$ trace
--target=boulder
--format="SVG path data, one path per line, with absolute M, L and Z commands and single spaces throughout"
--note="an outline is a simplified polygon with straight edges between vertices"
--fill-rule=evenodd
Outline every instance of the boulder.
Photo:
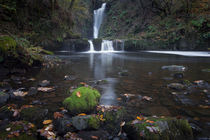
M 5 104 L 8 100 L 10 96 L 9 95 L 9 94 L 2 92 L 0 92 L 0 105 L 1 105 Z
M 84 116 L 77 116 L 72 118 L 72 124 L 77 130 L 92 129 L 98 129 L 100 126 L 100 120 L 99 116 L 93 115 L 86 115 Z
M 170 118 L 161 118 L 149 117 L 147 118 L 142 118 L 134 120 L 130 122 L 126 123 L 125 127 L 123 127 L 123 130 L 128 134 L 128 138 L 132 140 L 144 140 L 163 139 L 179 139 L 192 140 L 193 138 L 192 127 L 191 129 L 190 125 L 187 120 L 176 119 Z
M 48 113 L 48 109 L 43 109 L 36 107 L 31 107 L 27 108 L 22 109 L 21 113 L 20 114 L 20 115 L 22 119 L 27 121 L 36 122 L 38 124 L 39 124 L 43 123 L 39 120 L 44 120 L 46 116 Z
M 39 85 L 39 86 L 44 87 L 46 87 L 50 85 L 50 81 L 46 80 L 44 80 L 40 82 Z
M 101 49 L 102 39 L 93 39 L 94 50 L 97 51 L 101 51 Z
M 100 93 L 95 89 L 94 89 L 91 87 L 81 87 L 74 90 L 70 97 L 66 98 L 63 102 L 63 103 L 65 107 L 69 112 L 73 114 L 86 113 L 92 111 L 96 107 L 99 102 L 100 97 Z
M 54 121 L 55 127 L 56 130 L 59 135 L 63 135 L 67 133 L 68 132 L 72 132 L 76 130 L 72 127 L 72 118 L 71 118 L 68 116 L 64 116 L 63 118 L 59 118 Z

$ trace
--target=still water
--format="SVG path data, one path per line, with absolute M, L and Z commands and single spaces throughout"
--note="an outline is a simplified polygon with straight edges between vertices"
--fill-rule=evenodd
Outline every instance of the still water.
M 210 73 L 202 71 L 202 69 L 210 69 L 210 57 L 190 57 L 167 54 L 162 54 L 145 52 L 129 53 L 122 52 L 116 53 L 80 53 L 68 54 L 59 52 L 57 56 L 62 59 L 65 63 L 58 66 L 43 69 L 35 75 L 31 75 L 38 81 L 45 80 L 50 80 L 57 88 L 55 92 L 51 93 L 41 93 L 37 96 L 29 99 L 28 103 L 36 99 L 46 103 L 44 107 L 48 108 L 52 112 L 57 111 L 59 107 L 62 107 L 62 101 L 69 95 L 65 93 L 71 86 L 75 86 L 81 82 L 85 82 L 99 90 L 102 95 L 100 104 L 105 105 L 115 105 L 124 106 L 128 112 L 127 119 L 131 119 L 140 114 L 148 116 L 161 116 L 184 117 L 197 124 L 204 130 L 203 135 L 208 136 L 208 131 L 210 131 L 210 86 L 207 84 L 204 86 L 198 88 L 193 86 L 179 91 L 168 88 L 167 85 L 171 83 L 181 83 L 185 80 L 189 80 L 191 82 L 198 80 L 203 80 L 210 84 Z M 173 76 L 177 72 L 160 69 L 163 66 L 167 66 L 170 65 L 180 65 L 187 68 L 185 72 L 183 72 L 184 78 L 178 79 Z M 64 81 L 64 75 L 70 75 L 75 77 L 77 79 L 70 81 Z M 148 100 L 143 97 L 152 97 Z M 32 85 L 38 85 L 35 81 Z M 122 75 L 123 72 L 127 74 Z

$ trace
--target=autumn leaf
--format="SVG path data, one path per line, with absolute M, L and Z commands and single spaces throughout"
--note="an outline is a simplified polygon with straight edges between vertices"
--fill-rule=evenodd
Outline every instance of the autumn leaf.
M 18 109 L 15 109 L 13 115 L 13 117 L 17 117 L 19 114 L 20 113 Z
M 43 123 L 45 125 L 52 123 L 52 120 L 44 120 Z
M 6 136 L 9 138 L 13 138 L 15 136 L 10 134 Z
M 137 119 L 141 121 L 145 119 L 142 117 L 137 116 Z
M 54 117 L 55 119 L 60 118 L 62 118 L 64 115 L 58 112 L 54 112 Z
M 91 136 L 92 139 L 96 139 L 97 140 L 99 138 L 96 136 Z
M 19 132 L 14 132 L 13 135 L 17 137 L 20 135 Z
M 81 93 L 79 91 L 78 93 L 77 91 L 76 96 L 80 98 L 81 97 Z
M 80 114 L 77 115 L 79 116 L 86 116 L 88 114 L 82 113 Z
M 29 128 L 34 128 L 36 126 L 34 124 L 30 123 L 29 124 Z
M 104 120 L 103 115 L 100 115 L 100 119 L 101 121 L 105 121 L 105 118 Z
M 146 120 L 147 123 L 154 123 L 154 121 Z
M 122 123 L 121 121 L 120 127 L 124 126 L 125 125 L 125 121 L 123 121 Z

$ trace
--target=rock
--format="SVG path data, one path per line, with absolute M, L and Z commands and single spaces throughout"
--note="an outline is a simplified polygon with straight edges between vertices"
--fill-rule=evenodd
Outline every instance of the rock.
M 100 80 L 96 81 L 96 85 L 97 83 L 99 85 L 108 83 L 108 81 L 106 80 Z
M 164 77 L 161 79 L 166 80 L 168 81 L 173 80 L 173 77 Z
M 59 135 L 63 135 L 67 133 L 67 132 L 71 132 L 75 131 L 73 127 L 72 126 L 72 118 L 71 118 L 68 116 L 64 116 L 63 118 L 59 118 L 54 121 L 55 127 L 55 128 L 57 131 Z
M 180 79 L 184 78 L 184 74 L 182 73 L 176 73 L 172 76 L 176 79 Z
M 76 78 L 76 77 L 68 75 L 65 75 L 64 78 L 64 80 L 69 81 L 77 79 Z
M 2 66 L 0 66 L 0 76 L 5 76 L 9 74 L 9 69 L 5 68 Z
M 78 134 L 82 139 L 87 140 L 93 140 L 95 139 L 98 140 L 96 139 L 101 140 L 111 140 L 107 137 L 111 136 L 108 134 L 109 133 L 103 130 L 95 130 L 93 131 L 79 131 Z
M 1 105 L 5 104 L 8 100 L 10 96 L 9 95 L 9 94 L 2 92 L 0 92 L 0 105 Z
M 11 119 L 13 118 L 13 112 L 8 108 L 11 106 L 6 105 L 0 108 L 0 120 Z
M 195 105 L 195 102 L 190 99 L 185 96 L 187 95 L 180 94 L 176 94 L 176 96 L 175 100 L 185 105 Z
M 77 116 L 72 118 L 72 124 L 77 130 L 92 129 L 98 129 L 100 126 L 100 121 L 99 117 L 98 117 L 94 115 L 87 115 L 83 116 Z
M 194 123 L 190 123 L 191 129 L 192 127 L 193 134 L 198 134 L 202 132 L 202 130 L 199 126 Z
M 90 87 L 81 87 L 79 88 L 78 88 L 72 93 L 70 97 L 66 98 L 63 102 L 64 106 L 69 112 L 73 114 L 86 113 L 92 111 L 96 107 L 99 102 L 100 97 L 100 93 L 97 90 Z
M 129 76 L 129 74 L 127 70 L 124 70 L 118 73 L 120 76 Z
M 38 92 L 37 88 L 35 87 L 31 87 L 29 90 L 27 95 L 30 96 L 36 95 Z
M 136 120 L 126 123 L 126 124 L 123 128 L 123 129 L 127 134 L 129 139 L 142 140 L 142 139 L 146 140 L 161 139 L 180 139 L 191 140 L 193 139 L 193 135 L 192 130 L 187 120 L 176 119 L 170 118 L 164 118 L 148 117 L 148 118 L 141 120 Z
M 40 82 L 39 85 L 39 86 L 44 87 L 46 87 L 50 85 L 50 81 L 46 80 L 44 80 Z
M 202 69 L 203 72 L 210 72 L 210 69 Z
M 22 111 L 20 113 L 21 118 L 24 120 L 38 123 L 39 124 L 43 123 L 42 122 L 41 120 L 45 120 L 44 119 L 48 113 L 48 109 L 44 109 L 36 107 L 28 107 L 30 108 L 26 108 L 22 109 Z
M 34 100 L 34 102 L 33 100 L 31 104 L 34 105 L 42 105 L 43 103 L 39 100 Z
M 17 73 L 22 74 L 26 73 L 26 70 L 24 69 L 20 69 L 14 68 L 10 71 L 12 74 Z
M 182 66 L 175 65 L 171 65 L 169 66 L 162 66 L 163 71 L 164 70 L 175 71 L 186 71 L 186 67 Z
M 97 110 L 102 113 L 100 114 L 103 116 L 104 122 L 104 126 L 103 126 L 105 130 L 107 130 L 110 134 L 115 135 L 116 135 L 120 132 L 121 128 L 120 126 L 121 122 L 123 122 L 125 118 L 124 117 L 126 113 L 126 112 L 125 108 L 118 106 L 99 106 L 98 105 Z
M 173 89 L 177 90 L 181 90 L 185 89 L 185 86 L 183 84 L 177 83 L 170 83 L 172 84 L 168 84 L 167 87 Z

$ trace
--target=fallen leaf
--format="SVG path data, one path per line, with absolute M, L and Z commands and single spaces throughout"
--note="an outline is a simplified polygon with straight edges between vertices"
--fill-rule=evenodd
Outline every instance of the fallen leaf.
M 143 99 L 148 101 L 152 100 L 152 98 L 147 96 L 143 96 L 142 100 Z
M 123 100 L 121 98 L 117 98 L 118 102 L 119 101 Z
M 34 128 L 36 126 L 34 124 L 30 123 L 29 124 L 29 128 Z
M 27 92 L 20 91 L 16 91 L 12 93 L 16 96 L 18 96 L 23 97 L 27 95 L 29 93 Z
M 79 91 L 78 93 L 77 91 L 76 96 L 80 98 L 81 97 L 81 93 Z
M 137 116 L 137 119 L 141 121 L 145 119 L 142 117 Z
M 20 135 L 19 132 L 14 132 L 13 135 L 17 137 Z
M 199 105 L 201 106 L 198 107 L 205 109 L 210 109 L 210 106 Z
M 82 113 L 80 114 L 77 115 L 79 116 L 86 116 L 88 114 Z
M 13 138 L 15 136 L 10 134 L 6 136 L 9 138 Z
M 123 121 L 122 123 L 121 121 L 120 127 L 124 126 L 125 125 L 125 121 Z
M 55 90 L 54 87 L 40 87 L 39 86 L 38 91 L 45 92 L 51 92 Z
M 64 115 L 58 112 L 54 112 L 54 117 L 55 119 L 60 118 L 62 118 Z
M 18 109 L 15 109 L 13 115 L 13 117 L 17 117 L 19 113 L 20 113 Z
M 147 123 L 154 123 L 154 121 L 146 120 Z
M 6 131 L 10 131 L 12 129 L 10 128 L 6 128 Z
M 91 136 L 92 139 L 98 139 L 98 137 L 96 136 Z
M 105 118 L 104 120 L 103 115 L 100 115 L 100 119 L 101 121 L 105 121 Z
M 44 125 L 52 123 L 52 120 L 44 120 L 43 123 Z

